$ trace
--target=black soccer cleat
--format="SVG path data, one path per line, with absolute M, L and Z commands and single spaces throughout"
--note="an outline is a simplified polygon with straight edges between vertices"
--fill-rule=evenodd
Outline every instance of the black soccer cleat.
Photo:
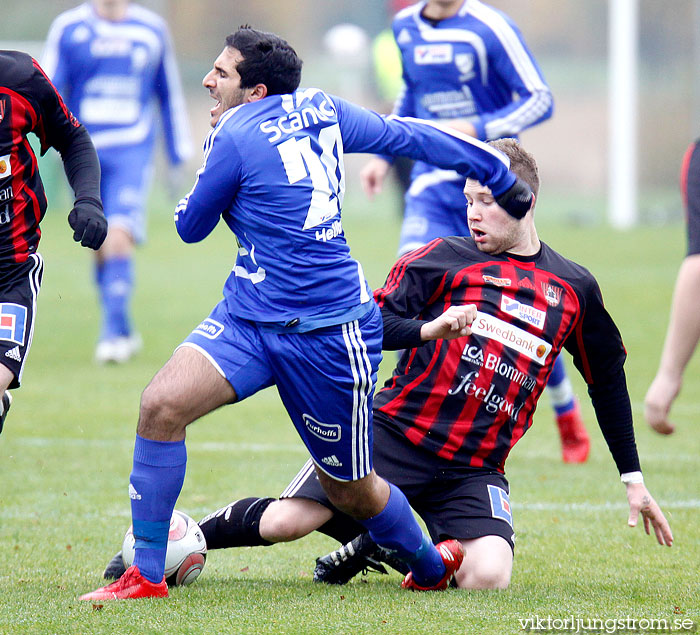
M 2 411 L 0 414 L 0 432 L 1 434 L 3 429 L 4 423 L 6 418 L 12 402 L 12 397 L 9 391 L 5 390 L 3 394 L 1 399 L 1 403 Z
M 103 574 L 103 579 L 119 579 L 125 573 L 126 569 L 123 562 L 121 549 L 109 562 Z
M 365 533 L 360 535 L 345 545 L 325 556 L 317 558 L 313 578 L 314 582 L 343 585 L 361 572 L 374 571 L 381 574 L 388 574 L 382 563 L 387 564 L 405 575 L 409 570 L 408 566 L 385 549 L 379 546 L 370 538 L 369 534 Z

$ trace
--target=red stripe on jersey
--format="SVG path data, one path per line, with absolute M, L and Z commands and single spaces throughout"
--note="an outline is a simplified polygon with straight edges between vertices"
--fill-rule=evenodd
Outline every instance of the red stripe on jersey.
M 456 452 L 460 449 L 464 439 L 471 430 L 478 411 L 482 404 L 475 399 L 465 399 L 464 407 L 452 426 L 447 440 L 443 447 L 438 451 L 438 455 L 448 460 L 452 460 Z M 469 465 L 474 465 L 470 457 Z
M 553 342 L 553 352 L 560 353 L 563 343 L 571 333 L 573 322 L 580 310 L 580 305 L 578 297 L 569 283 L 545 270 L 535 270 L 536 301 L 538 302 L 537 308 L 547 311 L 548 315 L 551 315 L 551 307 L 547 302 L 544 294 L 544 290 L 547 285 L 562 288 L 562 294 L 557 305 L 562 307 L 562 316 L 561 321 L 558 327 L 556 337 Z
M 512 416 L 506 411 L 502 411 L 500 408 L 494 417 L 493 423 L 484 437 L 477 451 L 473 454 L 472 465 L 482 467 L 484 462 L 484 459 L 490 455 L 496 447 L 498 436 L 504 426 L 509 426 L 508 438 L 511 450 L 515 442 L 513 439 L 513 431 L 519 422 L 521 429 L 525 427 L 527 420 L 527 414 L 523 411 L 527 402 L 533 398 L 531 393 L 522 403 L 515 420 L 511 426 L 509 422 L 512 421 Z M 508 390 L 504 398 L 507 403 L 515 405 L 516 397 L 521 393 L 522 389 L 520 385 L 513 381 L 510 385 Z M 522 367 L 529 364 L 522 364 L 523 360 L 519 359 L 515 367 L 522 372 Z M 489 379 L 492 379 L 494 373 L 492 373 Z M 503 344 L 499 348 L 503 351 Z
M 423 407 L 416 423 L 420 422 L 424 432 L 419 439 L 423 438 L 438 416 L 440 407 L 445 399 L 462 357 L 462 353 L 467 337 L 450 341 L 448 349 L 434 384 L 437 389 L 432 391 Z M 470 303 L 467 297 L 472 289 L 480 294 L 478 285 L 470 283 L 475 274 L 467 267 L 456 274 L 450 284 L 450 290 L 445 296 L 443 312 L 452 306 Z M 453 448 L 455 442 L 454 431 L 464 427 L 462 417 L 458 417 L 449 434 L 447 441 L 438 453 L 441 456 L 451 459 L 463 440 L 463 435 L 457 443 L 457 446 Z M 453 292 L 459 288 L 466 276 L 467 284 L 464 297 L 453 299 Z M 470 427 L 471 417 L 467 418 L 468 426 Z M 445 278 L 440 286 L 444 286 Z M 471 298 L 473 302 L 479 298 Z M 433 298 L 440 297 L 434 294 Z
M 28 213 L 34 218 L 39 219 L 40 211 L 35 193 L 25 184 L 29 178 L 37 169 L 37 161 L 26 134 L 29 130 L 33 129 L 39 118 L 29 101 L 17 93 L 7 89 L 1 91 L 9 95 L 11 100 L 11 116 L 10 123 L 13 134 L 13 148 L 10 159 L 12 172 L 12 185 L 15 198 L 12 205 L 12 215 L 10 223 L 10 233 L 15 262 L 24 262 L 27 258 L 28 241 L 25 235 L 30 227 L 26 214 Z M 20 159 L 20 153 L 24 156 L 25 160 Z
M 385 390 L 393 390 L 396 386 L 398 380 L 401 375 L 395 372 L 391 378 L 391 382 L 387 387 L 386 385 L 377 391 L 377 393 L 381 392 Z M 410 367 L 411 364 L 416 354 L 417 350 L 416 348 L 410 350 L 408 361 L 407 359 L 406 368 Z
M 695 142 L 689 146 L 684 154 L 681 166 L 680 177 L 680 187 L 683 204 L 687 221 L 688 209 L 688 177 L 691 160 L 694 152 L 697 146 Z
M 441 295 L 444 289 L 447 278 L 447 272 L 445 272 L 436 290 L 428 301 L 427 304 L 428 306 L 434 303 Z
M 27 123 L 23 117 L 29 117 L 30 128 L 33 128 L 38 120 L 38 114 L 28 100 L 20 94 L 6 87 L 0 87 L 0 94 L 5 94 L 9 96 L 11 104 L 12 114 L 11 124 L 13 132 L 13 143 L 16 145 L 20 143 L 22 138 L 21 133 L 24 125 L 16 125 Z M 21 109 L 17 111 L 17 105 L 21 105 Z
M 466 337 L 455 340 L 446 341 L 447 347 L 446 352 L 436 376 L 434 385 L 441 388 L 437 390 L 433 390 L 425 401 L 420 412 L 416 417 L 414 426 L 409 430 L 408 434 L 412 441 L 418 445 L 434 422 L 447 395 L 447 390 L 443 390 L 442 387 L 449 387 L 455 375 L 458 366 L 461 360 L 461 355 Z
M 435 352 L 430 362 L 423 373 L 418 376 L 411 382 L 405 386 L 399 395 L 379 409 L 389 415 L 395 416 L 397 414 L 405 400 L 406 395 L 415 387 L 427 378 L 431 373 L 440 356 L 440 351 L 446 340 L 437 340 Z
M 377 289 L 374 293 L 374 297 L 376 302 L 380 308 L 383 306 L 384 298 L 397 288 L 409 264 L 423 256 L 431 251 L 440 243 L 441 239 L 435 239 L 426 245 L 406 254 L 397 261 L 390 272 L 384 287 Z

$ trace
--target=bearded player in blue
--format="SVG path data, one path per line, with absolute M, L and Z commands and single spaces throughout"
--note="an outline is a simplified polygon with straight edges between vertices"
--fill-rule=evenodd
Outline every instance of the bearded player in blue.
M 500 204 L 520 218 L 529 210 L 532 194 L 528 186 L 515 179 L 504 156 L 470 137 L 417 120 L 387 119 L 316 89 L 298 89 L 302 63 L 292 48 L 277 36 L 243 27 L 226 39 L 226 46 L 202 82 L 216 102 L 211 111 L 212 130 L 204 143 L 204 161 L 191 192 L 178 204 L 174 218 L 179 235 L 188 243 L 205 239 L 222 218 L 239 240 L 238 258 L 219 302 L 176 351 L 143 392 L 129 488 L 136 550 L 134 564 L 115 582 L 80 598 L 94 600 L 168 596 L 164 567 L 169 521 L 184 480 L 186 459 L 185 430 L 188 424 L 220 406 L 238 401 L 275 384 L 289 415 L 314 460 L 318 479 L 332 502 L 365 526 L 374 540 L 406 562 L 413 573 L 403 586 L 415 590 L 445 589 L 464 556 L 460 542 L 452 540 L 435 546 L 421 530 L 402 492 L 376 475 L 372 467 L 372 400 L 382 341 L 381 315 L 358 262 L 351 259 L 340 216 L 345 185 L 343 152 L 376 152 L 401 154 L 436 163 L 486 181 Z M 450 322 L 455 335 L 467 333 L 466 314 Z
M 404 8 L 395 17 L 392 24 L 393 33 L 401 55 L 404 85 L 394 107 L 394 114 L 436 120 L 481 140 L 515 137 L 522 131 L 549 118 L 553 110 L 552 94 L 536 61 L 515 24 L 507 15 L 478 0 L 425 0 Z M 464 197 L 462 175 L 419 160 L 413 168 L 410 186 L 405 197 L 405 210 L 399 245 L 399 256 L 439 237 L 469 235 Z M 548 389 L 562 443 L 562 455 L 565 462 L 578 463 L 586 461 L 591 445 L 562 358 L 558 358 L 548 383 Z M 370 196 L 379 191 L 392 161 L 391 157 L 378 157 L 369 162 L 361 174 L 365 190 Z
M 44 58 L 44 67 L 67 102 L 89 131 L 97 150 L 101 168 L 101 195 L 109 226 L 108 238 L 96 255 L 95 276 L 102 308 L 102 327 L 95 353 L 97 363 L 123 363 L 141 349 L 141 339 L 131 322 L 130 302 L 134 286 L 133 254 L 135 246 L 145 240 L 145 209 L 151 177 L 158 120 L 153 106 L 158 103 L 169 161 L 173 167 L 182 164 L 192 153 L 189 127 L 173 49 L 167 25 L 160 16 L 128 0 L 91 0 L 58 16 L 54 21 L 48 34 Z

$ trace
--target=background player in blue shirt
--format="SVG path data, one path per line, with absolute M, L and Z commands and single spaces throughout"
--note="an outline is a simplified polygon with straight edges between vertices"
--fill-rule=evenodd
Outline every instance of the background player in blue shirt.
M 170 35 L 163 19 L 149 10 L 125 0 L 92 0 L 57 17 L 49 30 L 44 57 L 45 68 L 71 107 L 87 128 L 97 149 L 102 171 L 101 192 L 109 227 L 108 239 L 97 254 L 95 275 L 103 314 L 101 330 L 94 357 L 98 363 L 126 361 L 141 348 L 141 339 L 132 324 L 129 307 L 134 285 L 133 256 L 134 246 L 145 239 L 145 210 L 153 166 L 153 155 L 158 119 L 154 104 L 158 103 L 170 163 L 175 167 L 191 155 L 191 143 L 184 101 Z
M 427 0 L 410 6 L 397 13 L 392 25 L 394 36 L 400 50 L 403 68 L 404 89 L 397 99 L 394 110 L 395 114 L 438 120 L 481 140 L 514 137 L 523 130 L 550 118 L 553 107 L 551 91 L 517 27 L 507 15 L 478 0 Z M 436 237 L 469 234 L 460 174 L 419 161 L 413 168 L 411 184 L 405 197 L 405 210 L 399 245 L 399 255 L 425 244 Z M 590 442 L 563 361 L 559 359 L 550 378 L 548 388 L 561 438 L 563 459 L 567 462 L 584 462 L 588 457 Z M 365 190 L 370 196 L 379 191 L 392 159 L 376 157 L 366 166 L 361 175 Z
M 415 589 L 444 589 L 464 556 L 459 541 L 445 541 L 436 548 L 419 527 L 402 492 L 377 476 L 372 467 L 372 398 L 381 351 L 382 319 L 359 263 L 350 257 L 340 216 L 345 187 L 344 152 L 374 152 L 405 154 L 487 180 L 501 204 L 517 215 L 528 212 L 533 193 L 510 172 L 504 155 L 471 138 L 426 122 L 388 119 L 312 88 L 298 89 L 302 63 L 292 48 L 278 36 L 243 27 L 226 39 L 226 46 L 202 82 L 216 102 L 210 113 L 212 129 L 204 143 L 204 161 L 191 192 L 176 206 L 176 229 L 186 243 L 203 240 L 222 218 L 238 239 L 238 256 L 220 301 L 177 350 L 143 392 L 129 489 L 135 538 L 135 563 L 114 583 L 80 598 L 86 600 L 162 597 L 168 594 L 163 574 L 169 521 L 185 477 L 185 426 L 216 408 L 242 399 L 274 384 L 294 424 L 311 455 L 323 489 L 334 504 L 359 521 L 378 544 L 390 548 L 410 566 L 413 576 L 405 586 Z

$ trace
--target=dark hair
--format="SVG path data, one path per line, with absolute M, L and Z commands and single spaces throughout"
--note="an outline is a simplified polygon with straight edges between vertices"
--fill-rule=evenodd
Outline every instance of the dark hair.
M 241 78 L 241 88 L 251 88 L 258 84 L 264 84 L 267 88 L 268 95 L 285 94 L 295 91 L 300 84 L 301 76 L 302 61 L 291 46 L 286 41 L 274 34 L 256 30 L 247 25 L 242 25 L 237 31 L 226 38 L 226 46 L 237 49 L 243 55 L 243 60 L 237 65 L 236 69 Z
M 529 185 L 533 193 L 538 196 L 540 185 L 540 181 L 537 164 L 532 154 L 526 151 L 515 138 L 505 138 L 489 141 L 488 144 L 506 155 L 510 161 L 510 170 L 519 178 Z

